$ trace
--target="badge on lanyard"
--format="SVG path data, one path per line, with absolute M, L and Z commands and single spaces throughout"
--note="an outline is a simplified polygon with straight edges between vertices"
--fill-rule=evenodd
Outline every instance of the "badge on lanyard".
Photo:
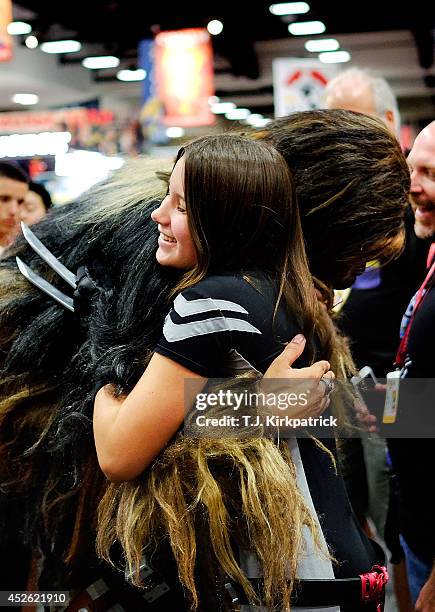
M 383 424 L 391 424 L 396 422 L 399 399 L 399 393 L 401 373 L 400 369 L 395 371 L 388 372 L 386 378 L 387 383 L 383 417 Z

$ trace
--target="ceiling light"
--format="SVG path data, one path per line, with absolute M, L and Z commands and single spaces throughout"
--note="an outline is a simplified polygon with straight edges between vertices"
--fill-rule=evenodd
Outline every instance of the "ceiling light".
M 23 105 L 32 105 L 37 104 L 39 100 L 39 96 L 35 94 L 23 93 L 17 93 L 12 96 L 12 102 Z
M 310 40 L 305 43 L 305 50 L 312 52 L 320 52 L 335 51 L 340 48 L 339 42 L 335 39 L 318 39 L 314 40 Z
M 220 34 L 223 30 L 223 24 L 221 21 L 217 20 L 212 20 L 208 23 L 207 28 L 208 32 L 212 35 L 216 35 Z
M 27 48 L 32 49 L 37 48 L 39 43 L 37 37 L 33 35 L 29 35 L 31 36 L 27 36 L 25 40 L 25 44 Z
M 208 102 L 209 106 L 213 106 L 215 104 L 219 103 L 220 99 L 219 97 L 215 96 L 211 96 L 208 98 Z
M 83 59 L 81 63 L 85 68 L 92 69 L 96 69 L 115 68 L 120 65 L 120 61 L 118 57 L 112 56 L 98 56 L 94 57 L 90 57 Z
M 323 63 L 344 63 L 350 61 L 351 57 L 350 53 L 346 51 L 338 51 L 334 52 L 327 52 L 319 54 L 318 59 Z
M 248 124 L 252 124 L 251 125 L 257 122 L 257 121 L 261 121 L 264 118 L 263 115 L 259 114 L 251 114 L 246 120 Z
M 252 127 L 256 128 L 260 128 L 265 126 L 272 121 L 271 120 L 270 118 L 261 118 L 263 119 L 259 119 L 254 122 L 251 123 Z
M 288 26 L 288 30 L 291 34 L 296 35 L 309 35 L 320 34 L 325 31 L 326 27 L 324 23 L 320 21 L 309 21 L 307 22 L 300 22 L 292 23 Z
M 220 102 L 213 104 L 211 107 L 211 111 L 215 114 L 224 114 L 231 110 L 236 108 L 235 104 L 231 102 Z
M 251 114 L 249 110 L 245 108 L 235 108 L 233 109 L 228 111 L 225 115 L 226 118 L 230 120 L 243 120 L 248 118 L 250 114 Z
M 32 31 L 32 27 L 27 23 L 20 21 L 14 21 L 16 22 L 12 22 L 7 25 L 7 30 L 8 34 L 13 35 L 23 35 L 28 34 Z
M 60 40 L 58 41 L 54 41 L 42 43 L 40 46 L 41 50 L 47 53 L 55 54 L 66 53 L 71 53 L 75 52 L 80 51 L 81 47 L 81 43 L 77 41 L 73 40 Z
M 178 138 L 183 136 L 185 132 L 183 128 L 173 126 L 175 127 L 168 127 L 166 130 L 166 134 L 168 138 Z
M 289 3 L 282 3 L 274 4 L 269 7 L 269 11 L 273 14 L 279 16 L 290 15 L 303 14 L 307 13 L 310 9 L 309 3 L 303 2 L 291 2 Z
M 117 78 L 122 81 L 140 81 L 145 79 L 148 73 L 142 68 L 134 70 L 130 69 L 124 69 L 117 72 Z

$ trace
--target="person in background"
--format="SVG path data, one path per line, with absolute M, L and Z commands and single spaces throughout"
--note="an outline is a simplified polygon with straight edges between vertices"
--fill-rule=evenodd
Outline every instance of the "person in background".
M 331 109 L 335 108 L 355 111 L 380 118 L 385 123 L 392 133 L 398 136 L 400 128 L 400 116 L 396 98 L 391 88 L 385 79 L 381 77 L 376 77 L 367 71 L 359 68 L 352 68 L 342 72 L 328 83 L 326 89 L 326 107 Z
M 28 188 L 28 179 L 25 173 L 18 166 L 11 163 L 0 160 L 0 255 L 6 247 L 10 246 L 19 231 L 19 227 L 21 210 Z
M 425 278 L 418 292 L 411 301 L 404 319 L 402 339 L 396 359 L 397 365 L 402 368 L 401 378 L 418 378 L 421 389 L 435 381 L 435 360 L 434 356 L 435 338 L 435 121 L 432 121 L 417 137 L 408 157 L 408 162 L 411 172 L 411 204 L 415 219 L 415 234 L 430 245 Z M 433 518 L 433 507 L 427 496 L 435 467 L 433 438 L 420 439 L 388 439 L 388 445 L 396 480 L 398 499 L 400 537 L 405 556 L 412 601 L 417 612 L 435 612 L 435 530 Z M 434 402 L 433 395 L 412 396 L 409 411 L 405 408 L 402 416 L 423 427 L 423 423 L 433 414 Z
M 31 225 L 38 222 L 44 218 L 52 206 L 52 200 L 50 194 L 44 186 L 39 183 L 31 182 L 29 185 L 29 189 L 26 195 L 24 202 L 21 207 L 21 220 L 27 225 Z
M 340 327 L 351 342 L 352 353 L 358 368 L 370 365 L 378 377 L 384 377 L 391 368 L 394 359 L 401 318 L 405 308 L 424 276 L 428 246 L 422 235 L 414 233 L 414 217 L 410 209 L 406 219 L 406 233 L 405 246 L 401 256 L 389 263 L 379 261 L 371 262 L 352 287 L 348 298 L 341 311 Z M 389 505 L 390 488 L 385 441 L 374 434 L 362 440 L 362 449 L 357 440 L 346 446 L 348 461 L 346 483 L 356 512 L 362 523 L 367 515 L 371 518 L 379 535 L 383 540 Z M 351 110 L 380 118 L 398 138 L 400 129 L 400 118 L 397 101 L 391 88 L 384 78 L 378 77 L 363 69 L 353 68 L 342 72 L 329 82 L 326 88 L 326 107 Z M 398 563 L 402 555 L 393 524 L 393 507 L 386 537 L 392 556 L 396 577 L 396 597 L 403 602 L 402 609 L 407 610 L 406 582 L 398 576 L 404 572 L 403 564 Z

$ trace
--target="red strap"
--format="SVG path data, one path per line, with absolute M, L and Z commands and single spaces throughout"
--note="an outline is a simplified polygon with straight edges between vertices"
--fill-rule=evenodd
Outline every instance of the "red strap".
M 428 272 L 424 280 L 417 293 L 415 302 L 411 318 L 408 324 L 399 346 L 395 361 L 395 362 L 400 368 L 404 365 L 407 354 L 407 350 L 410 331 L 413 323 L 416 312 L 423 300 L 424 296 L 424 290 L 432 278 L 435 272 L 435 243 L 433 243 L 429 250 L 427 261 Z
M 370 602 L 378 603 L 380 605 L 385 586 L 389 579 L 388 571 L 385 566 L 374 565 L 371 570 L 372 571 L 360 575 L 362 589 L 361 594 L 362 601 L 365 603 Z
M 428 254 L 426 267 L 429 268 L 432 262 L 432 261 L 435 257 L 435 241 L 431 246 Z

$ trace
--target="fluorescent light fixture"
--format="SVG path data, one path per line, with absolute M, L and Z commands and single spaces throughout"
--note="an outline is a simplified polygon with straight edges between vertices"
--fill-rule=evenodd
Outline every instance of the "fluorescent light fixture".
M 166 136 L 169 138 L 178 138 L 183 136 L 185 132 L 183 128 L 173 126 L 175 127 L 168 127 L 166 130 Z
M 38 47 L 39 42 L 36 36 L 32 35 L 26 37 L 25 42 L 26 47 L 30 49 L 33 49 Z
M 320 21 L 309 21 L 305 22 L 298 22 L 289 24 L 288 29 L 289 32 L 294 35 L 308 35 L 321 34 L 325 31 L 326 27 L 324 23 Z
M 213 106 L 215 104 L 219 103 L 220 99 L 219 97 L 215 96 L 211 96 L 208 98 L 208 102 L 209 106 Z
M 224 114 L 231 110 L 236 108 L 235 104 L 231 102 L 220 102 L 213 104 L 211 107 L 211 111 L 215 114 Z
M 122 81 L 141 81 L 145 79 L 148 73 L 142 68 L 134 70 L 126 69 L 118 71 L 117 78 Z
M 334 52 L 327 52 L 319 54 L 318 59 L 323 63 L 344 63 L 350 61 L 351 57 L 350 53 L 346 51 L 338 51 Z
M 212 20 L 208 23 L 207 28 L 208 32 L 212 35 L 216 35 L 220 34 L 223 30 L 223 24 L 221 21 L 217 20 Z
M 12 96 L 12 102 L 23 105 L 32 105 L 37 104 L 39 100 L 39 96 L 35 94 L 23 93 L 17 93 Z
M 309 3 L 303 2 L 290 2 L 288 3 L 283 3 L 273 4 L 269 7 L 269 11 L 274 15 L 280 16 L 289 15 L 303 14 L 307 13 L 310 9 Z
M 11 35 L 22 35 L 29 34 L 32 30 L 32 28 L 30 24 L 20 21 L 16 21 L 8 24 L 7 28 L 7 32 Z
M 80 51 L 81 47 L 81 43 L 77 41 L 73 40 L 61 40 L 57 41 L 54 41 L 42 43 L 40 46 L 41 50 L 47 53 L 53 54 L 70 53 L 76 52 Z
M 85 68 L 92 69 L 98 69 L 115 68 L 119 66 L 120 62 L 119 58 L 112 56 L 98 56 L 94 57 L 90 57 L 83 59 L 81 63 Z
M 339 42 L 335 39 L 317 39 L 313 40 L 310 40 L 305 43 L 305 50 L 312 52 L 324 52 L 335 51 L 339 49 Z
M 250 114 L 251 114 L 249 110 L 245 108 L 235 108 L 233 109 L 228 111 L 225 115 L 227 119 L 232 120 L 243 120 L 248 118 Z
M 263 115 L 259 114 L 251 114 L 246 120 L 247 123 L 250 124 L 257 123 L 255 122 L 260 121 L 264 118 Z
M 258 119 L 258 120 L 252 123 L 251 122 L 252 127 L 257 128 L 261 128 L 265 126 L 272 121 L 268 118 L 261 118 L 263 119 Z
M 0 157 L 26 157 L 62 154 L 68 152 L 68 144 L 72 138 L 70 132 L 41 132 L 43 133 L 23 134 L 16 134 L 4 136 L 0 136 Z

